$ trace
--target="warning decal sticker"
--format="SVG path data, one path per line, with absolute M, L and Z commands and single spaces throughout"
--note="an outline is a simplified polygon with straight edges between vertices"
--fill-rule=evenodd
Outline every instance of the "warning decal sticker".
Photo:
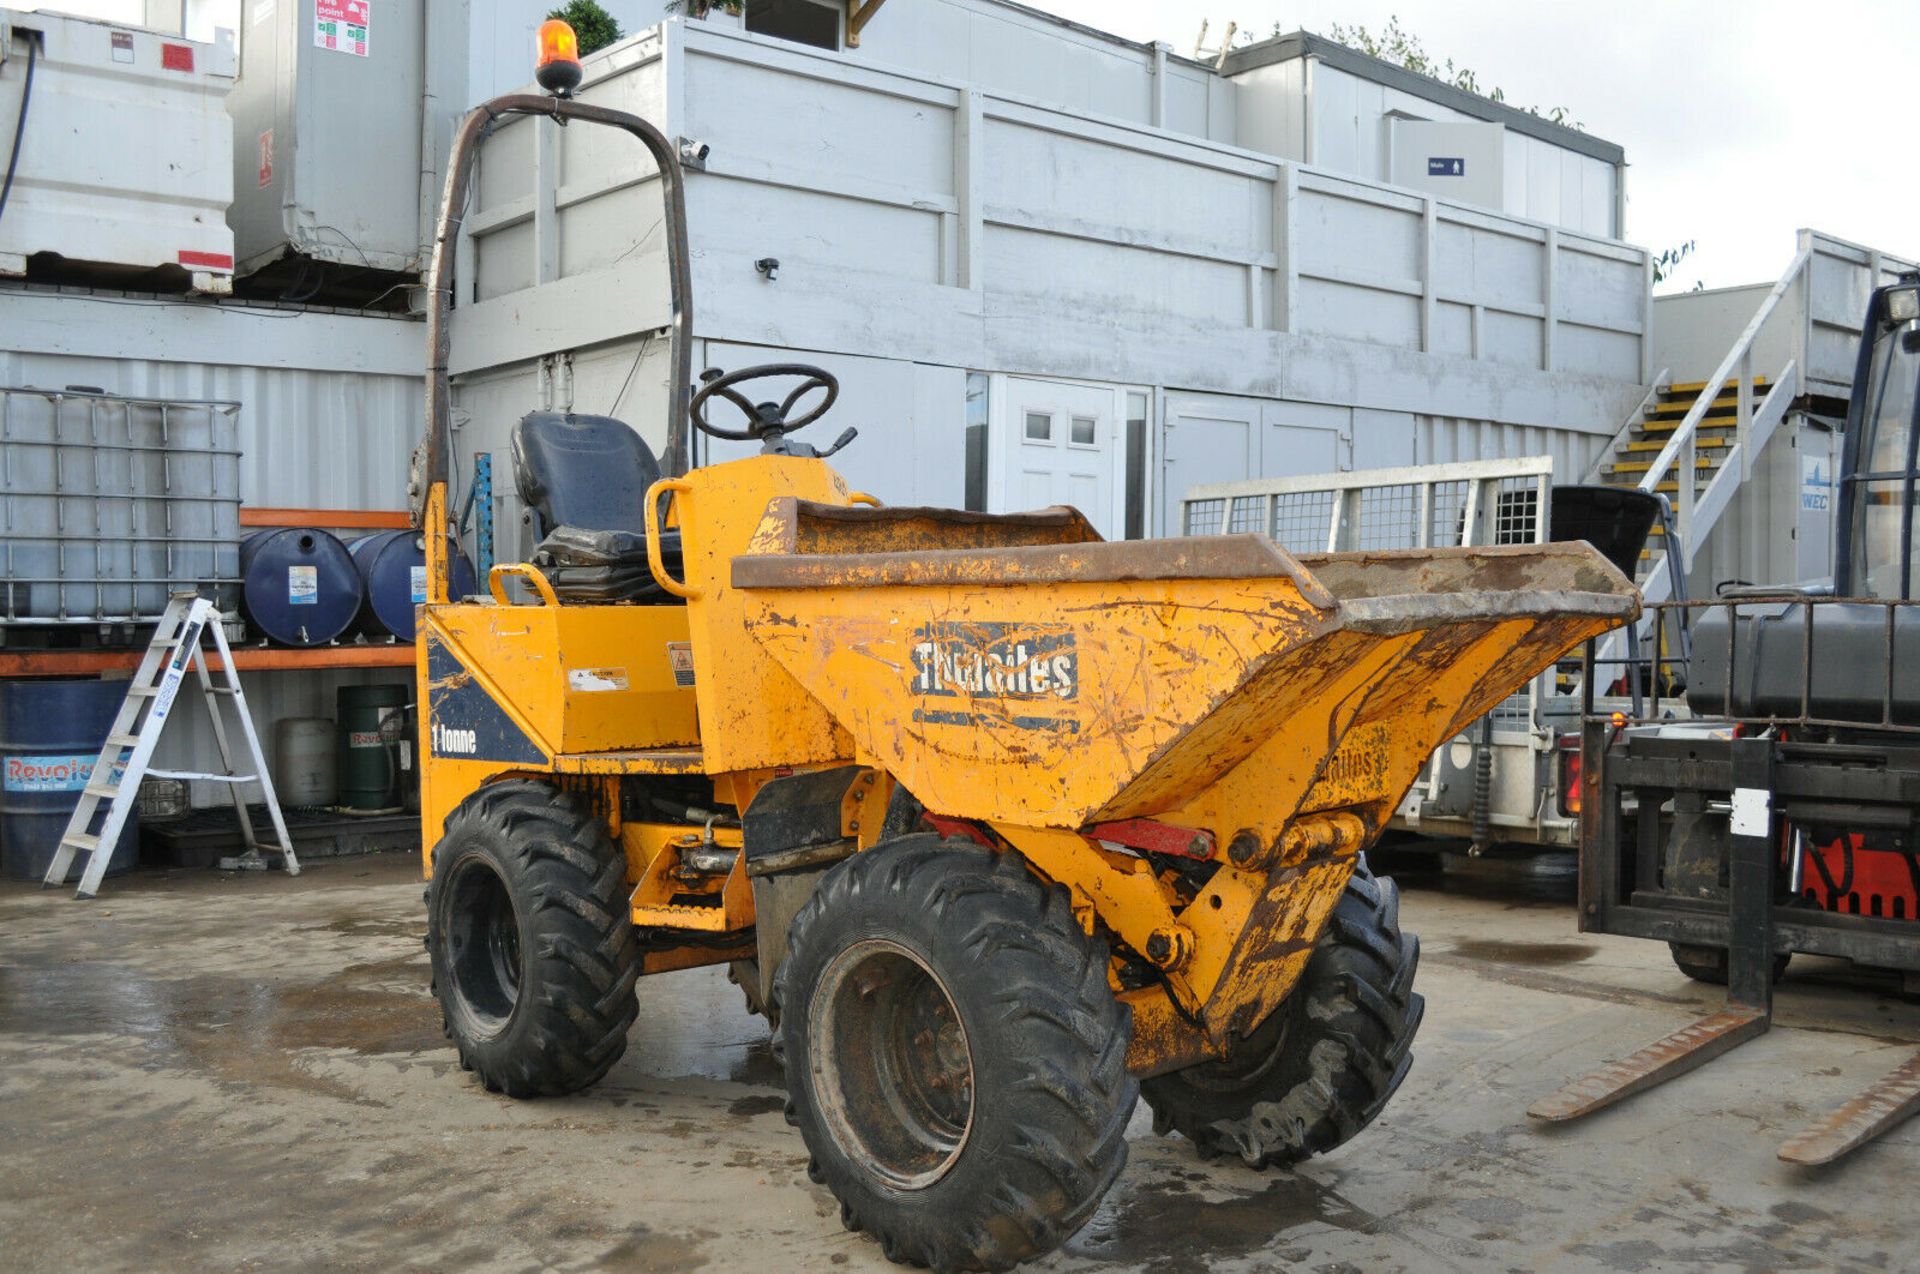
M 681 688 L 693 688 L 696 683 L 695 671 L 691 644 L 683 642 L 671 642 L 666 645 L 675 686 Z
M 361 57 L 369 56 L 369 25 L 371 0 L 315 0 L 314 42 L 316 46 Z

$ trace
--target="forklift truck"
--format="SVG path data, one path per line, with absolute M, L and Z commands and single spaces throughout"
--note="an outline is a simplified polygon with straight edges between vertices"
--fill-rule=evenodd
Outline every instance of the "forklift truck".
M 1539 1102 L 1530 1113 L 1549 1121 L 1576 1118 L 1674 1076 L 1768 1029 L 1773 984 L 1796 952 L 1838 957 L 1898 974 L 1905 994 L 1920 992 L 1920 583 L 1920 542 L 1914 537 L 1915 482 L 1920 473 L 1920 274 L 1873 291 L 1862 330 L 1838 486 L 1836 556 L 1831 587 L 1747 587 L 1710 602 L 1677 602 L 1649 608 L 1651 624 L 1685 617 L 1692 625 L 1690 659 L 1661 659 L 1640 715 L 1593 710 L 1593 647 L 1589 645 L 1581 758 L 1582 843 L 1579 896 L 1581 930 L 1665 940 L 1683 973 L 1729 987 L 1728 1008 Z M 1800 1164 L 1827 1163 L 1883 1133 L 1920 1107 L 1920 1056 L 1782 1147 L 1781 1158 Z M 1661 688 L 1680 684 L 1692 719 L 1675 723 Z

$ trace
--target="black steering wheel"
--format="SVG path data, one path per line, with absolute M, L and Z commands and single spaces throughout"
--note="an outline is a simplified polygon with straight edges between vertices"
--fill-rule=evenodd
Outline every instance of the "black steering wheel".
M 750 366 L 727 374 L 703 373 L 705 381 L 688 404 L 689 417 L 696 428 L 711 437 L 733 441 L 755 441 L 796 431 L 822 417 L 836 400 L 840 388 L 836 377 L 823 369 L 805 364 L 770 364 Z M 780 402 L 766 401 L 756 405 L 733 387 L 759 378 L 799 376 L 806 379 Z M 705 406 L 714 397 L 723 398 L 739 409 L 748 422 L 746 430 L 729 430 L 716 427 L 706 419 Z M 796 419 L 788 419 L 788 414 L 805 395 L 816 390 L 825 390 L 823 401 Z

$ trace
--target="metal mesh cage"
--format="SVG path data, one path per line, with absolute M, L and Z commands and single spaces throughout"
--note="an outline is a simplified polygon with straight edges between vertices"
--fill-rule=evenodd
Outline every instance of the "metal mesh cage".
M 1322 490 L 1282 493 L 1275 496 L 1269 533 L 1288 552 L 1297 554 L 1326 551 L 1330 519 L 1333 512 L 1335 492 Z

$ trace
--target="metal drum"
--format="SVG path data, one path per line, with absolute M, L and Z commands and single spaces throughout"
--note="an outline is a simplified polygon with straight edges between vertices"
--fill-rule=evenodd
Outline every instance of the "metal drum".
M 17 879 L 43 879 L 124 697 L 125 681 L 81 680 L 20 680 L 0 682 L 0 874 Z M 129 872 L 137 861 L 138 810 L 130 812 L 109 861 L 109 876 Z M 70 868 L 67 880 L 78 880 L 88 858 L 81 853 Z
M 281 718 L 275 722 L 273 731 L 275 759 L 272 772 L 277 797 L 284 806 L 332 806 L 338 798 L 336 731 L 333 721 L 323 718 Z
M 240 567 L 243 578 L 242 610 L 254 634 L 276 642 L 301 648 L 328 644 L 349 630 L 360 608 L 365 593 L 351 554 L 338 538 L 323 530 L 308 528 L 289 528 L 256 532 L 241 543 Z
M 366 594 L 358 616 L 357 630 L 369 638 L 393 637 L 405 643 L 415 640 L 416 606 L 426 600 L 427 587 L 423 535 L 413 530 L 391 530 L 355 539 L 349 546 Z M 450 594 L 457 598 L 476 592 L 475 571 L 455 540 L 449 536 Z
M 408 708 L 414 695 L 412 685 L 401 683 L 339 687 L 337 693 L 338 745 L 338 793 L 340 805 L 359 811 L 398 810 L 404 807 L 413 749 Z

